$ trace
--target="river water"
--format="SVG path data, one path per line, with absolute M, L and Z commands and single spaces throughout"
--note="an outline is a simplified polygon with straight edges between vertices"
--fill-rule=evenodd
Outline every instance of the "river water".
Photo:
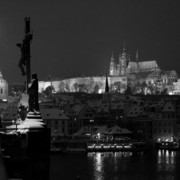
M 78 175 L 80 178 L 80 180 L 180 180 L 180 152 L 176 151 L 158 150 L 160 151 L 150 152 L 152 151 L 146 152 L 133 153 L 131 152 L 122 152 L 90 153 L 79 153 L 59 154 L 51 155 L 50 176 L 50 180 L 76 180 Z

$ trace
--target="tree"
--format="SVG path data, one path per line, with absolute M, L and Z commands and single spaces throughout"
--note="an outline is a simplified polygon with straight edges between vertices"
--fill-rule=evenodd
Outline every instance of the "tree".
M 45 96 L 49 97 L 52 96 L 52 92 L 54 91 L 54 87 L 53 86 L 49 86 L 42 92 L 46 95 Z
M 132 94 L 132 90 L 130 86 L 127 86 L 127 88 L 124 92 L 124 94 L 128 94 L 126 95 L 131 94 Z
M 87 85 L 85 84 L 79 84 L 79 92 L 87 92 L 88 90 Z
M 79 91 L 79 87 L 78 83 L 75 82 L 73 85 L 73 89 L 76 93 L 77 92 Z
M 59 90 L 60 92 L 64 92 L 65 90 L 65 84 L 62 80 L 59 85 Z
M 168 89 L 166 88 L 164 88 L 161 93 L 161 95 L 167 95 L 168 93 Z
M 94 89 L 95 83 L 93 78 L 91 76 L 90 78 L 87 85 L 88 93 L 92 93 Z
M 65 92 L 70 92 L 70 90 L 69 83 L 67 81 L 65 84 Z
M 95 84 L 94 89 L 94 93 L 98 93 L 99 89 L 99 85 L 97 84 Z
M 27 112 L 27 107 L 26 107 L 22 105 L 20 106 L 19 107 L 17 115 L 20 119 L 21 117 L 21 120 L 25 120 L 26 116 L 28 111 Z

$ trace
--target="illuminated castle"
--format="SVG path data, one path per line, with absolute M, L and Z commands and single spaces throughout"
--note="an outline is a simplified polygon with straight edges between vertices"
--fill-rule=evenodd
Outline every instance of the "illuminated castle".
M 157 60 L 143 61 L 139 61 L 138 52 L 137 50 L 136 55 L 135 61 L 131 61 L 130 55 L 126 51 L 125 45 L 124 45 L 122 54 L 120 54 L 118 63 L 116 62 L 113 56 L 113 53 L 110 62 L 109 72 L 109 76 L 113 77 L 116 76 L 120 77 L 121 76 L 127 77 L 129 86 L 132 86 L 138 83 L 142 83 L 144 82 L 147 84 L 158 84 L 156 83 L 167 85 L 171 85 L 174 83 L 173 82 L 177 81 L 178 76 L 175 70 L 171 70 L 165 71 L 160 69 L 156 61 Z
M 113 53 L 112 55 L 110 63 L 110 67 L 109 74 L 111 76 L 118 76 L 127 74 L 132 73 L 149 72 L 158 71 L 160 70 L 158 66 L 156 61 L 155 60 L 147 61 L 141 61 L 140 63 L 138 55 L 138 50 L 136 53 L 136 59 L 135 61 L 131 61 L 130 56 L 130 54 L 126 53 L 126 51 L 125 44 L 123 50 L 122 54 L 120 54 L 119 59 L 119 63 L 115 62 L 115 60 L 113 56 Z
M 131 60 L 130 55 L 126 51 L 125 44 L 123 50 L 119 57 L 117 62 L 114 58 L 113 53 L 110 60 L 109 75 L 107 77 L 110 89 L 110 92 L 118 92 L 123 93 L 129 86 L 134 94 L 138 93 L 149 94 L 156 94 L 165 90 L 171 93 L 174 89 L 174 83 L 177 82 L 178 76 L 175 70 L 161 70 L 156 61 L 157 60 L 140 61 L 138 55 L 138 51 L 136 52 L 136 56 L 134 60 Z M 95 93 L 104 92 L 105 88 L 105 84 L 106 76 L 100 75 L 102 76 L 91 76 L 77 77 L 60 80 L 45 82 L 43 81 L 39 82 L 39 91 L 41 92 L 49 86 L 53 86 L 55 92 L 80 92 Z M 179 86 L 179 84 L 176 83 L 176 86 Z

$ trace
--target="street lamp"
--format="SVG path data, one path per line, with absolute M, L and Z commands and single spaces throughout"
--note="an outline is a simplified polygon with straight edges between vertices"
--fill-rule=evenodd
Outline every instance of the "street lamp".
M 12 123 L 15 124 L 16 130 L 17 132 L 17 118 L 16 120 L 12 120 Z

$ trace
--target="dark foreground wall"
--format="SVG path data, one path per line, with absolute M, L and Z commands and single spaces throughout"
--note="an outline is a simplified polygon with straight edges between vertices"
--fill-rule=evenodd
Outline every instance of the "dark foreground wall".
M 30 180 L 34 179 L 49 180 L 49 167 L 50 145 L 50 129 L 46 128 L 41 128 L 43 129 L 31 129 L 28 133 L 24 134 L 12 135 L 2 135 L 1 140 L 2 138 L 2 147 L 4 150 L 3 157 L 6 170 L 8 178 L 21 178 L 24 180 Z

